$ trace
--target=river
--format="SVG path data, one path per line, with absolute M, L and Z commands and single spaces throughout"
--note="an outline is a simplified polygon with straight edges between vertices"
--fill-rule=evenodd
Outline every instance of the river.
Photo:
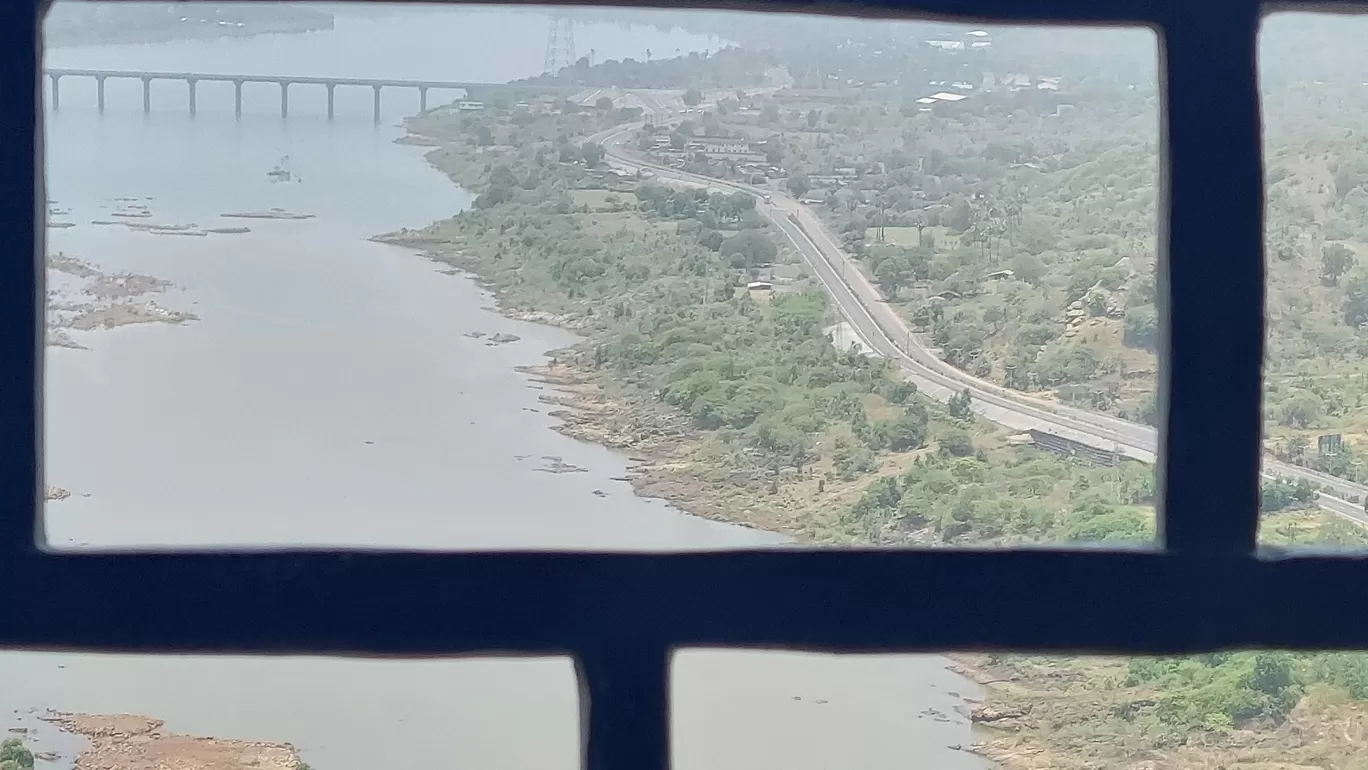
M 184 83 L 157 83 L 151 116 L 143 116 L 140 83 L 110 81 L 105 116 L 96 114 L 94 82 L 65 79 L 60 112 L 47 111 L 48 194 L 77 226 L 49 233 L 49 248 L 80 256 L 105 269 L 149 273 L 176 285 L 156 302 L 200 317 L 185 326 L 151 324 L 77 334 L 85 350 L 49 349 L 46 373 L 46 475 L 74 496 L 47 507 L 47 535 L 58 548 L 299 546 L 477 549 L 520 548 L 673 550 L 764 545 L 779 538 L 695 518 L 630 492 L 626 457 L 558 435 L 536 383 L 515 370 L 574 340 L 566 332 L 501 318 L 485 291 L 413 253 L 365 240 L 367 236 L 448 216 L 470 198 L 424 163 L 419 150 L 394 144 L 400 117 L 417 109 L 417 94 L 385 91 L 385 120 L 372 126 L 370 89 L 338 89 L 338 120 L 327 122 L 323 88 L 291 88 L 291 118 L 281 121 L 275 86 L 247 86 L 242 120 L 233 120 L 232 85 L 200 84 L 198 116 L 188 116 Z M 395 759 L 478 768 L 572 768 L 577 764 L 578 716 L 573 669 L 565 659 L 376 661 L 300 658 L 110 656 L 12 652 L 0 655 L 1 708 L 143 713 L 166 719 L 171 729 L 205 735 L 292 742 L 318 770 L 366 770 Z M 839 656 L 744 652 L 689 652 L 675 661 L 675 765 L 700 770 L 771 766 L 805 770 L 980 766 L 978 759 L 945 747 L 970 741 L 967 721 L 955 711 L 972 687 L 931 656 Z M 493 9 L 423 10 L 374 16 L 341 14 L 330 32 L 236 40 L 53 49 L 47 63 L 59 67 L 503 81 L 540 71 L 548 18 Z M 250 234 L 174 237 L 89 224 L 124 205 L 118 198 L 138 198 L 157 222 L 222 226 L 221 213 L 274 207 L 316 215 L 305 221 L 248 221 Z M 581 24 L 575 41 L 600 59 L 705 49 L 717 43 L 680 32 Z M 518 342 L 492 345 L 479 332 L 518 335 Z M 289 183 L 266 176 L 278 164 L 291 170 Z

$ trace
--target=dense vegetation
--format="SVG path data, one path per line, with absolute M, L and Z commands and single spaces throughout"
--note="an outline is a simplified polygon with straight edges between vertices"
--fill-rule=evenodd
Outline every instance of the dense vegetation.
M 444 141 L 429 157 L 478 196 L 469 210 L 413 236 L 446 260 L 477 273 L 511 309 L 547 312 L 591 335 L 582 362 L 676 410 L 719 449 L 709 455 L 730 470 L 767 479 L 772 494 L 788 479 L 813 509 L 834 511 L 815 537 L 878 542 L 950 542 L 1149 539 L 1152 535 L 1153 472 L 1129 463 L 1118 469 L 1086 469 L 1032 449 L 1003 446 L 1000 436 L 974 418 L 967 393 L 942 406 L 921 397 L 884 362 L 833 345 L 830 329 L 837 320 L 820 291 L 800 279 L 772 294 L 746 292 L 745 282 L 789 259 L 749 195 L 676 188 L 610 173 L 588 135 L 625 118 L 613 109 L 563 110 L 534 113 L 499 107 L 479 117 L 439 113 L 411 121 L 412 130 Z M 897 475 L 878 477 L 888 457 L 896 457 Z
M 942 406 L 923 397 L 881 362 L 832 344 L 835 317 L 822 294 L 790 267 L 792 259 L 748 196 L 674 187 L 609 172 L 592 134 L 636 116 L 609 103 L 586 109 L 560 104 L 529 111 L 494 98 L 478 117 L 439 112 L 413 120 L 412 129 L 443 142 L 430 158 L 477 195 L 471 210 L 402 238 L 480 276 L 510 311 L 537 311 L 588 335 L 572 361 L 620 398 L 646 400 L 687 423 L 690 433 L 670 440 L 689 447 L 672 471 L 699 479 L 698 496 L 726 496 L 725 515 L 763 523 L 770 508 L 794 507 L 784 524 L 813 540 L 844 543 L 947 544 L 1151 540 L 1153 533 L 1153 469 L 1126 461 L 1114 469 L 1085 466 L 1005 441 L 1007 433 L 977 420 L 964 393 Z M 1155 100 L 1150 91 L 1103 91 L 1060 110 L 1058 100 L 992 103 L 980 111 L 925 112 L 895 99 L 796 104 L 741 93 L 671 131 L 674 145 L 697 135 L 759 138 L 787 174 L 773 183 L 809 199 L 889 296 L 952 364 L 1008 385 L 1151 421 L 1156 332 L 1154 261 Z M 1028 722 L 1057 746 L 1085 746 L 1078 756 L 1105 767 L 1141 752 L 1207 745 L 1202 737 L 1283 724 L 1309 705 L 1368 698 L 1368 664 L 1362 656 L 1242 652 L 1176 659 L 1091 660 L 991 657 L 1026 697 L 1065 693 L 1057 721 Z M 1335 474 L 1358 474 L 1352 439 L 1336 452 L 1312 451 L 1309 436 L 1358 404 L 1337 378 L 1312 376 L 1332 343 L 1345 346 L 1340 367 L 1350 367 L 1360 331 L 1352 321 L 1360 296 L 1368 315 L 1368 282 L 1351 239 L 1316 238 L 1318 219 L 1278 219 L 1306 196 L 1304 181 L 1270 190 L 1270 231 L 1284 233 L 1271 255 L 1274 289 L 1312 288 L 1325 300 L 1294 323 L 1276 317 L 1270 353 L 1270 426 L 1294 429 L 1275 438 L 1277 451 Z M 1262 540 L 1269 544 L 1364 545 L 1363 530 L 1310 509 L 1317 491 L 1306 482 L 1264 484 Z M 1326 183 L 1324 221 L 1355 220 L 1356 192 L 1335 204 L 1329 191 L 1359 184 L 1357 166 L 1335 163 L 1343 181 Z M 690 158 L 687 167 L 721 176 L 741 173 L 735 163 Z M 776 292 L 748 292 L 746 281 L 778 275 Z
M 720 101 L 714 110 L 677 127 L 674 145 L 691 136 L 746 138 L 784 171 L 772 184 L 809 201 L 923 337 L 952 365 L 1010 387 L 1153 424 L 1159 336 L 1155 274 L 1158 103 L 1154 92 L 1142 84 L 1116 89 L 979 94 L 963 103 L 926 108 L 908 96 L 874 90 Z M 1368 385 L 1368 266 L 1362 259 L 1368 240 L 1368 147 L 1360 124 L 1368 104 L 1358 85 L 1279 83 L 1268 114 L 1269 343 L 1266 400 L 1268 450 L 1281 458 L 1354 480 L 1368 480 L 1356 448 L 1368 439 L 1368 421 L 1360 420 Z M 689 159 L 686 170 L 766 182 L 733 162 Z M 1324 434 L 1343 434 L 1342 449 L 1322 453 L 1315 442 Z
M 1031 449 L 997 457 L 975 452 L 968 434 L 943 436 L 938 452 L 921 457 L 900 476 L 884 476 L 874 482 L 848 513 L 846 520 L 862 537 L 876 543 L 889 542 L 889 529 L 928 533 L 943 542 L 984 543 L 1087 541 L 1150 541 L 1153 537 L 1154 478 L 1151 468 L 1128 462 L 1114 469 L 1096 469 L 1070 465 Z
M 1131 658 L 1126 686 L 1146 685 L 1160 691 L 1152 706 L 1132 718 L 1147 718 L 1181 738 L 1199 730 L 1226 729 L 1259 721 L 1274 723 L 1284 720 L 1310 686 L 1333 686 L 1356 700 L 1368 699 L 1368 656 L 1353 654 L 1298 655 L 1281 652 L 1239 652 L 1171 658 Z
M 777 474 L 781 468 L 806 469 L 815 458 L 816 439 L 837 424 L 858 435 L 865 450 L 914 450 L 930 441 L 931 407 L 915 397 L 915 387 L 893 377 L 887 363 L 834 347 L 826 329 L 834 322 L 823 294 L 805 288 L 775 296 L 751 296 L 744 284 L 780 252 L 750 196 L 675 189 L 612 175 L 598 166 L 579 139 L 599 124 L 575 112 L 522 125 L 523 141 L 495 152 L 481 152 L 478 121 L 438 125 L 418 121 L 414 128 L 432 136 L 457 131 L 476 138 L 434 151 L 433 160 L 480 193 L 471 209 L 426 231 L 421 237 L 444 244 L 443 257 L 477 273 L 513 307 L 550 311 L 594 335 L 585 360 L 621 382 L 633 383 L 689 417 L 695 426 L 739 447 L 746 463 Z M 871 395 L 894 407 L 895 416 L 870 421 L 862 399 Z M 544 122 L 557 128 L 537 132 Z
M 642 62 L 629 58 L 621 61 L 610 60 L 591 67 L 587 56 L 561 71 L 530 78 L 526 82 L 551 85 L 577 85 L 590 87 L 644 88 L 657 89 L 745 88 L 764 84 L 767 70 L 774 66 L 773 58 L 737 48 L 727 48 L 709 57 L 695 52 L 684 56 Z
M 927 110 L 911 99 L 864 98 L 846 104 L 813 98 L 806 103 L 757 103 L 754 110 L 721 117 L 719 133 L 741 133 L 776 145 L 788 175 L 787 190 L 821 202 L 816 207 L 851 252 L 862 257 L 872 277 L 952 364 L 1024 391 L 1048 390 L 1089 407 L 1118 411 L 1139 420 L 1153 420 L 1154 349 L 1157 343 L 1154 272 L 1157 103 L 1152 91 L 1067 99 L 1044 91 L 978 96 L 973 107 Z M 706 116 L 697 131 L 712 133 Z
M 0 742 L 0 770 L 33 770 L 34 764 L 34 754 L 24 746 L 22 739 L 17 738 L 8 738 Z

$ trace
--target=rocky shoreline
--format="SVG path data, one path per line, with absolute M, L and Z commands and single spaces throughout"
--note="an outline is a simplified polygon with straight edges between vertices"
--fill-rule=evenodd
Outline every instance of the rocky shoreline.
M 756 499 L 745 500 L 746 496 L 720 494 L 716 480 L 700 474 L 694 464 L 703 450 L 703 438 L 686 417 L 621 387 L 591 369 L 560 360 L 573 357 L 560 350 L 548 364 L 518 368 L 550 392 L 538 398 L 544 403 L 558 408 L 548 413 L 559 421 L 552 429 L 577 440 L 602 446 L 627 454 L 631 463 L 627 479 L 637 496 L 662 500 L 691 515 L 753 529 L 762 529 L 802 540 L 805 533 L 794 521 L 782 519 L 765 510 L 759 497 L 764 484 L 758 479 L 734 479 L 742 484 L 737 489 L 755 488 Z
M 557 408 L 549 414 L 559 420 L 554 429 L 569 437 L 627 453 L 632 462 L 627 479 L 638 496 L 662 499 L 687 513 L 725 523 L 782 534 L 801 542 L 812 540 L 794 516 L 785 517 L 773 506 L 765 504 L 765 495 L 744 496 L 720 494 L 716 480 L 699 475 L 690 458 L 702 450 L 701 437 L 688 419 L 639 395 L 626 394 L 610 379 L 587 367 L 574 365 L 574 351 L 551 351 L 548 364 L 518 368 L 550 392 L 539 400 Z M 1056 700 L 1057 708 L 1033 715 L 1030 695 L 1012 689 L 1024 678 L 1014 667 L 994 663 L 994 657 L 977 653 L 947 654 L 948 669 L 983 688 L 985 699 L 965 698 L 967 706 L 961 713 L 976 727 L 974 743 L 953 747 L 989 760 L 1005 768 L 1037 768 L 1037 760 L 1051 753 L 1047 744 L 1037 738 L 1049 716 L 1069 709 L 1073 701 Z M 765 486 L 738 479 L 740 489 Z
M 156 303 L 149 295 L 164 293 L 173 286 L 170 282 L 147 275 L 127 272 L 113 273 L 104 272 L 91 263 L 61 252 L 48 255 L 47 342 L 49 346 L 76 348 L 84 347 L 72 338 L 69 331 L 88 331 L 144 323 L 164 323 L 179 324 L 198 319 L 193 313 L 165 308 Z
M 203 770 L 307 770 L 296 749 L 290 744 L 195 736 L 166 731 L 162 720 L 131 714 L 106 715 L 50 712 L 39 719 L 57 726 L 62 731 L 85 738 L 87 744 L 74 759 L 74 770 L 164 770 L 168 768 L 193 768 Z

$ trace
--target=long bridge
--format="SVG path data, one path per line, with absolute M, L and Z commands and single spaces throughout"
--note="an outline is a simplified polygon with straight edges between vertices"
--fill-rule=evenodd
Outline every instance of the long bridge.
M 100 113 L 104 113 L 106 81 L 110 79 L 141 80 L 143 88 L 143 109 L 145 114 L 151 112 L 151 83 L 160 80 L 185 82 L 188 86 L 188 108 L 191 116 L 197 112 L 197 83 L 202 82 L 232 82 L 235 87 L 235 116 L 241 118 L 243 86 L 248 83 L 276 84 L 280 90 L 280 110 L 282 118 L 289 116 L 289 90 L 292 85 L 320 85 L 326 88 L 328 119 L 334 118 L 335 89 L 339 86 L 368 87 L 373 91 L 374 120 L 380 122 L 382 88 L 416 89 L 419 94 L 421 110 L 427 110 L 427 92 L 432 89 L 469 92 L 473 89 L 501 89 L 537 93 L 552 93 L 559 90 L 553 87 L 522 84 L 497 84 L 472 82 L 361 78 L 315 77 L 286 75 L 215 74 L 209 73 L 47 68 L 42 72 L 51 81 L 51 105 L 53 110 L 60 110 L 60 82 L 62 78 L 93 78 L 97 85 L 97 105 Z

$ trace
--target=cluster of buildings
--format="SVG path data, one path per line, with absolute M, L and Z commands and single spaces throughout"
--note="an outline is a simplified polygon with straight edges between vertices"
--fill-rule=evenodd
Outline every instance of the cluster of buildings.
M 1019 73 L 997 74 L 985 71 L 981 84 L 977 85 L 965 82 L 930 82 L 927 90 L 936 89 L 931 93 L 914 100 L 923 111 L 947 111 L 956 107 L 972 106 L 975 100 L 986 94 L 999 98 L 1005 96 L 1019 103 L 1044 103 L 1048 106 L 1057 104 L 1064 109 L 1072 108 L 1072 104 L 1064 104 L 1059 101 L 1062 80 L 1061 76 L 1037 76 Z
M 711 162 L 729 162 L 735 164 L 738 170 L 752 174 L 779 175 L 782 169 L 770 164 L 762 147 L 743 138 L 731 137 L 689 137 L 681 148 L 676 148 L 670 133 L 656 133 L 651 136 L 650 151 L 673 167 L 681 168 L 689 161 L 701 156 Z

